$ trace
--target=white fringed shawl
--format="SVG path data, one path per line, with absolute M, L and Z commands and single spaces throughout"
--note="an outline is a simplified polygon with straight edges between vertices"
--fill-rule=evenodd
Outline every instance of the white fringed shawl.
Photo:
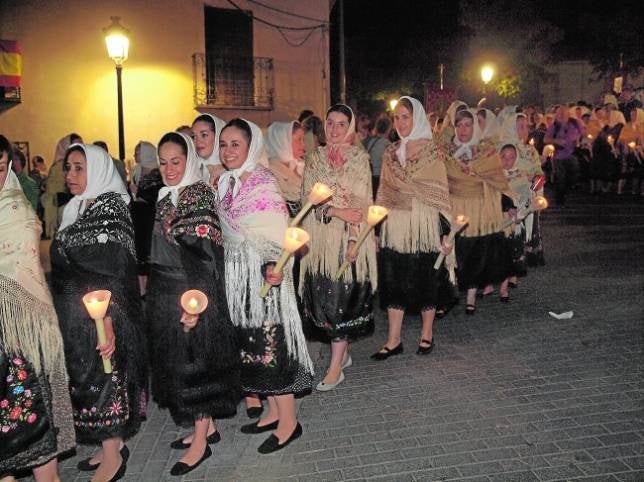
M 289 355 L 303 365 L 309 372 L 313 373 L 313 365 L 308 353 L 294 291 L 292 270 L 293 262 L 289 261 L 283 270 L 284 278 L 280 286 L 272 287 L 267 298 L 262 298 L 259 293 L 264 282 L 262 267 L 269 262 L 275 262 L 279 257 L 288 219 L 288 213 L 280 192 L 277 182 L 268 169 L 262 166 L 257 166 L 232 200 L 224 198 L 218 207 L 224 241 L 227 300 L 233 324 L 243 327 L 259 328 L 268 320 L 274 323 L 283 325 Z

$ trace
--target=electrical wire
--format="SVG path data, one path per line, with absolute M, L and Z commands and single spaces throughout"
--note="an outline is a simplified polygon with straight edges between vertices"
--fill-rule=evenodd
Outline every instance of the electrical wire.
M 322 23 L 317 25 L 313 25 L 305 27 L 294 27 L 276 24 L 272 22 L 263 19 L 247 12 L 240 7 L 232 0 L 225 0 L 230 4 L 238 10 L 248 16 L 254 20 L 266 25 L 270 26 L 279 30 L 306 31 L 313 31 L 319 28 L 326 27 L 327 25 L 326 23 Z
M 326 25 L 329 25 L 329 22 L 324 20 L 297 14 L 275 7 L 266 4 L 257 0 L 246 0 L 247 2 L 258 5 L 264 8 L 287 15 L 297 18 L 323 23 Z

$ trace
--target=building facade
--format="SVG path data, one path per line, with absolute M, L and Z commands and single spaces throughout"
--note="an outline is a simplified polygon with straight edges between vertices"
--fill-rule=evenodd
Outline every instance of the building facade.
M 78 132 L 86 142 L 106 140 L 113 156 L 118 154 L 117 103 L 115 65 L 107 55 L 103 33 L 113 15 L 120 17 L 120 22 L 130 33 L 129 57 L 122 68 L 126 158 L 132 158 L 135 145 L 142 139 L 156 143 L 162 134 L 192 121 L 202 111 L 224 118 L 244 117 L 265 127 L 272 121 L 295 119 L 302 108 L 309 108 L 321 115 L 329 103 L 329 50 L 328 23 L 331 4 L 325 0 L 206 0 L 154 0 L 114 0 L 109 2 L 74 0 L 0 0 L 0 38 L 19 41 L 22 54 L 21 100 L 0 109 L 0 132 L 13 141 L 28 142 L 31 155 L 42 155 L 50 164 L 57 140 L 71 132 Z

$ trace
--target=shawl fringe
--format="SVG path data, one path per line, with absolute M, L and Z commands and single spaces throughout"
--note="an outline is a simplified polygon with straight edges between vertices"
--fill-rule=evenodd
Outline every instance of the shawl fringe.
M 58 319 L 53 305 L 45 303 L 33 296 L 12 279 L 0 275 L 0 334 L 4 351 L 23 355 L 30 361 L 39 375 L 43 370 L 43 362 L 46 373 L 65 373 L 65 362 L 62 337 L 58 327 Z

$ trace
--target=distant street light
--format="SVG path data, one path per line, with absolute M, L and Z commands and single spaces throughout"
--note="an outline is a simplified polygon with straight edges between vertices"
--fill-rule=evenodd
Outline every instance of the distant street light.
M 391 99 L 389 102 L 390 110 L 393 111 L 394 111 L 398 103 L 398 99 Z
M 494 69 L 491 65 L 486 65 L 481 68 L 481 78 L 483 82 L 487 85 L 492 79 L 494 75 Z
M 123 161 L 125 157 L 124 136 L 123 107 L 122 92 L 122 80 L 121 78 L 123 62 L 128 59 L 129 41 L 129 31 L 119 24 L 120 17 L 111 16 L 112 24 L 103 30 L 105 35 L 105 39 L 108 55 L 115 63 L 117 82 L 118 133 L 119 137 L 119 159 Z

